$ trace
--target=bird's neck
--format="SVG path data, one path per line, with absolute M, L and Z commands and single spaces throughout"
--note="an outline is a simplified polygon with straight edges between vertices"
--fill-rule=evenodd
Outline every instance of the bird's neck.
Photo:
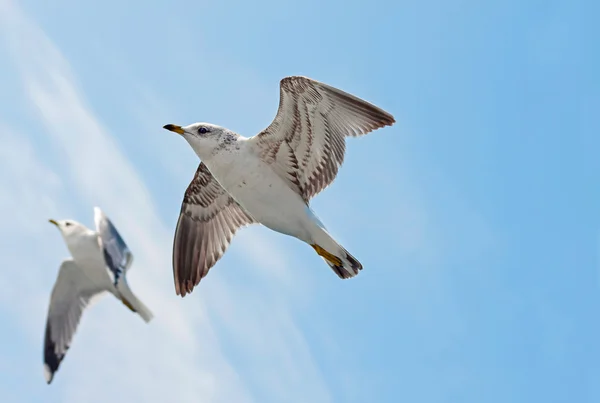
M 65 241 L 71 255 L 75 261 L 87 260 L 92 257 L 95 259 L 97 254 L 101 257 L 100 248 L 96 232 L 90 230 L 86 230 L 79 233 L 74 236 L 65 237 Z
M 191 144 L 192 149 L 193 149 L 196 154 L 200 159 L 200 160 L 205 161 L 211 159 L 212 159 L 213 155 L 212 150 L 213 152 L 213 147 L 208 147 L 204 145 L 200 146 L 201 145 Z
M 228 159 L 228 155 L 236 154 L 240 149 L 244 147 L 246 138 L 238 135 L 235 133 L 228 133 L 221 137 L 218 141 L 211 145 L 203 144 L 191 143 L 193 150 L 202 161 L 207 162 L 214 160 Z

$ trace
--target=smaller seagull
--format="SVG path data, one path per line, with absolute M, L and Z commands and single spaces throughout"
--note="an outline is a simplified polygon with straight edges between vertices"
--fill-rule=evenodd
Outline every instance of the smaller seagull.
M 127 284 L 126 275 L 134 257 L 114 226 L 98 207 L 94 207 L 96 231 L 91 230 L 79 223 L 72 220 L 55 221 L 51 218 L 50 222 L 58 227 L 72 256 L 61 263 L 58 276 L 51 294 L 44 339 L 44 373 L 46 382 L 50 384 L 72 341 L 83 312 L 89 305 L 107 292 L 111 293 L 132 311 L 138 313 L 146 323 L 154 317 L 151 312 L 133 293 Z
M 196 123 L 185 127 L 169 124 L 163 128 L 181 134 L 202 161 L 185 193 L 175 233 L 173 253 L 173 265 L 176 293 L 183 297 L 194 288 L 223 255 L 238 229 L 251 224 L 260 223 L 274 231 L 294 237 L 310 245 L 341 279 L 355 277 L 362 268 L 361 263 L 333 238 L 309 206 L 309 200 L 333 182 L 344 159 L 347 137 L 358 137 L 380 128 L 393 125 L 395 121 L 391 114 L 355 96 L 328 85 L 306 77 L 292 76 L 281 80 L 278 112 L 271 124 L 256 136 L 246 138 L 225 128 L 210 123 Z

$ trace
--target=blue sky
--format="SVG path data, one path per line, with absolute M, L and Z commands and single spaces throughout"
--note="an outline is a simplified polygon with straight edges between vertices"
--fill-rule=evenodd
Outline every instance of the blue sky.
M 46 2 L 0 0 L 0 210 L 4 213 L 0 244 L 5 267 L 0 272 L 0 395 L 9 402 L 149 401 L 212 402 L 600 402 L 599 296 L 600 220 L 600 123 L 600 55 L 597 48 L 599 4 L 588 1 L 433 1 L 173 2 L 107 1 L 95 5 L 69 0 Z M 340 281 L 309 246 L 257 226 L 240 231 L 225 256 L 189 298 L 175 296 L 170 262 L 172 238 L 183 193 L 199 160 L 183 140 L 161 128 L 166 123 L 216 122 L 249 137 L 268 125 L 276 113 L 281 77 L 302 74 L 358 95 L 393 113 L 398 124 L 359 139 L 348 139 L 346 160 L 335 183 L 311 203 L 329 230 L 366 267 L 355 280 Z M 97 204 L 112 218 L 136 256 L 129 283 L 157 316 L 148 326 L 108 297 L 86 312 L 72 346 L 51 387 L 45 384 L 42 373 L 42 339 L 48 299 L 59 264 L 68 252 L 47 218 L 72 218 L 92 226 L 92 207 Z

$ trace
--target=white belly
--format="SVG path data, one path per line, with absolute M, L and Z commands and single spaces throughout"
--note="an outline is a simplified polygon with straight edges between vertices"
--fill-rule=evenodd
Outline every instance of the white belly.
M 266 164 L 256 156 L 249 156 L 243 160 L 238 160 L 228 165 L 226 169 L 221 169 L 208 161 L 207 165 L 217 180 L 246 211 L 257 221 L 275 231 L 296 237 L 306 242 L 310 242 L 311 238 L 310 233 L 314 225 L 308 213 L 308 208 L 300 196 L 296 193 Z

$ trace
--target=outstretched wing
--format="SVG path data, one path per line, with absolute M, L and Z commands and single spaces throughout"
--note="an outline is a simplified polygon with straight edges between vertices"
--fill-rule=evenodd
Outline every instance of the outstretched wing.
M 239 228 L 255 222 L 249 214 L 237 203 L 212 175 L 204 163 L 200 164 L 192 181 L 186 190 L 175 233 L 173 253 L 174 279 L 177 294 L 183 297 L 192 290 L 224 254 L 232 238 Z
M 345 153 L 345 137 L 364 135 L 376 129 L 396 123 L 393 116 L 379 108 L 359 98 L 330 86 L 305 77 L 293 76 L 282 79 L 280 83 L 280 101 L 277 114 L 271 125 L 250 140 L 263 160 L 272 165 L 274 170 L 284 179 L 293 184 L 307 202 L 326 187 L 334 180 L 339 168 L 343 162 Z
M 117 285 L 120 278 L 130 267 L 133 259 L 132 254 L 115 227 L 109 219 L 104 214 L 99 207 L 94 207 L 94 216 L 96 228 L 99 235 L 99 242 L 100 246 L 103 251 L 107 268 L 114 285 Z
M 70 346 L 83 312 L 93 297 L 100 296 L 105 290 L 99 288 L 91 282 L 74 262 L 70 259 L 62 262 L 50 299 L 50 305 L 48 311 L 44 342 L 44 373 L 47 383 L 51 383 L 53 377 Z

